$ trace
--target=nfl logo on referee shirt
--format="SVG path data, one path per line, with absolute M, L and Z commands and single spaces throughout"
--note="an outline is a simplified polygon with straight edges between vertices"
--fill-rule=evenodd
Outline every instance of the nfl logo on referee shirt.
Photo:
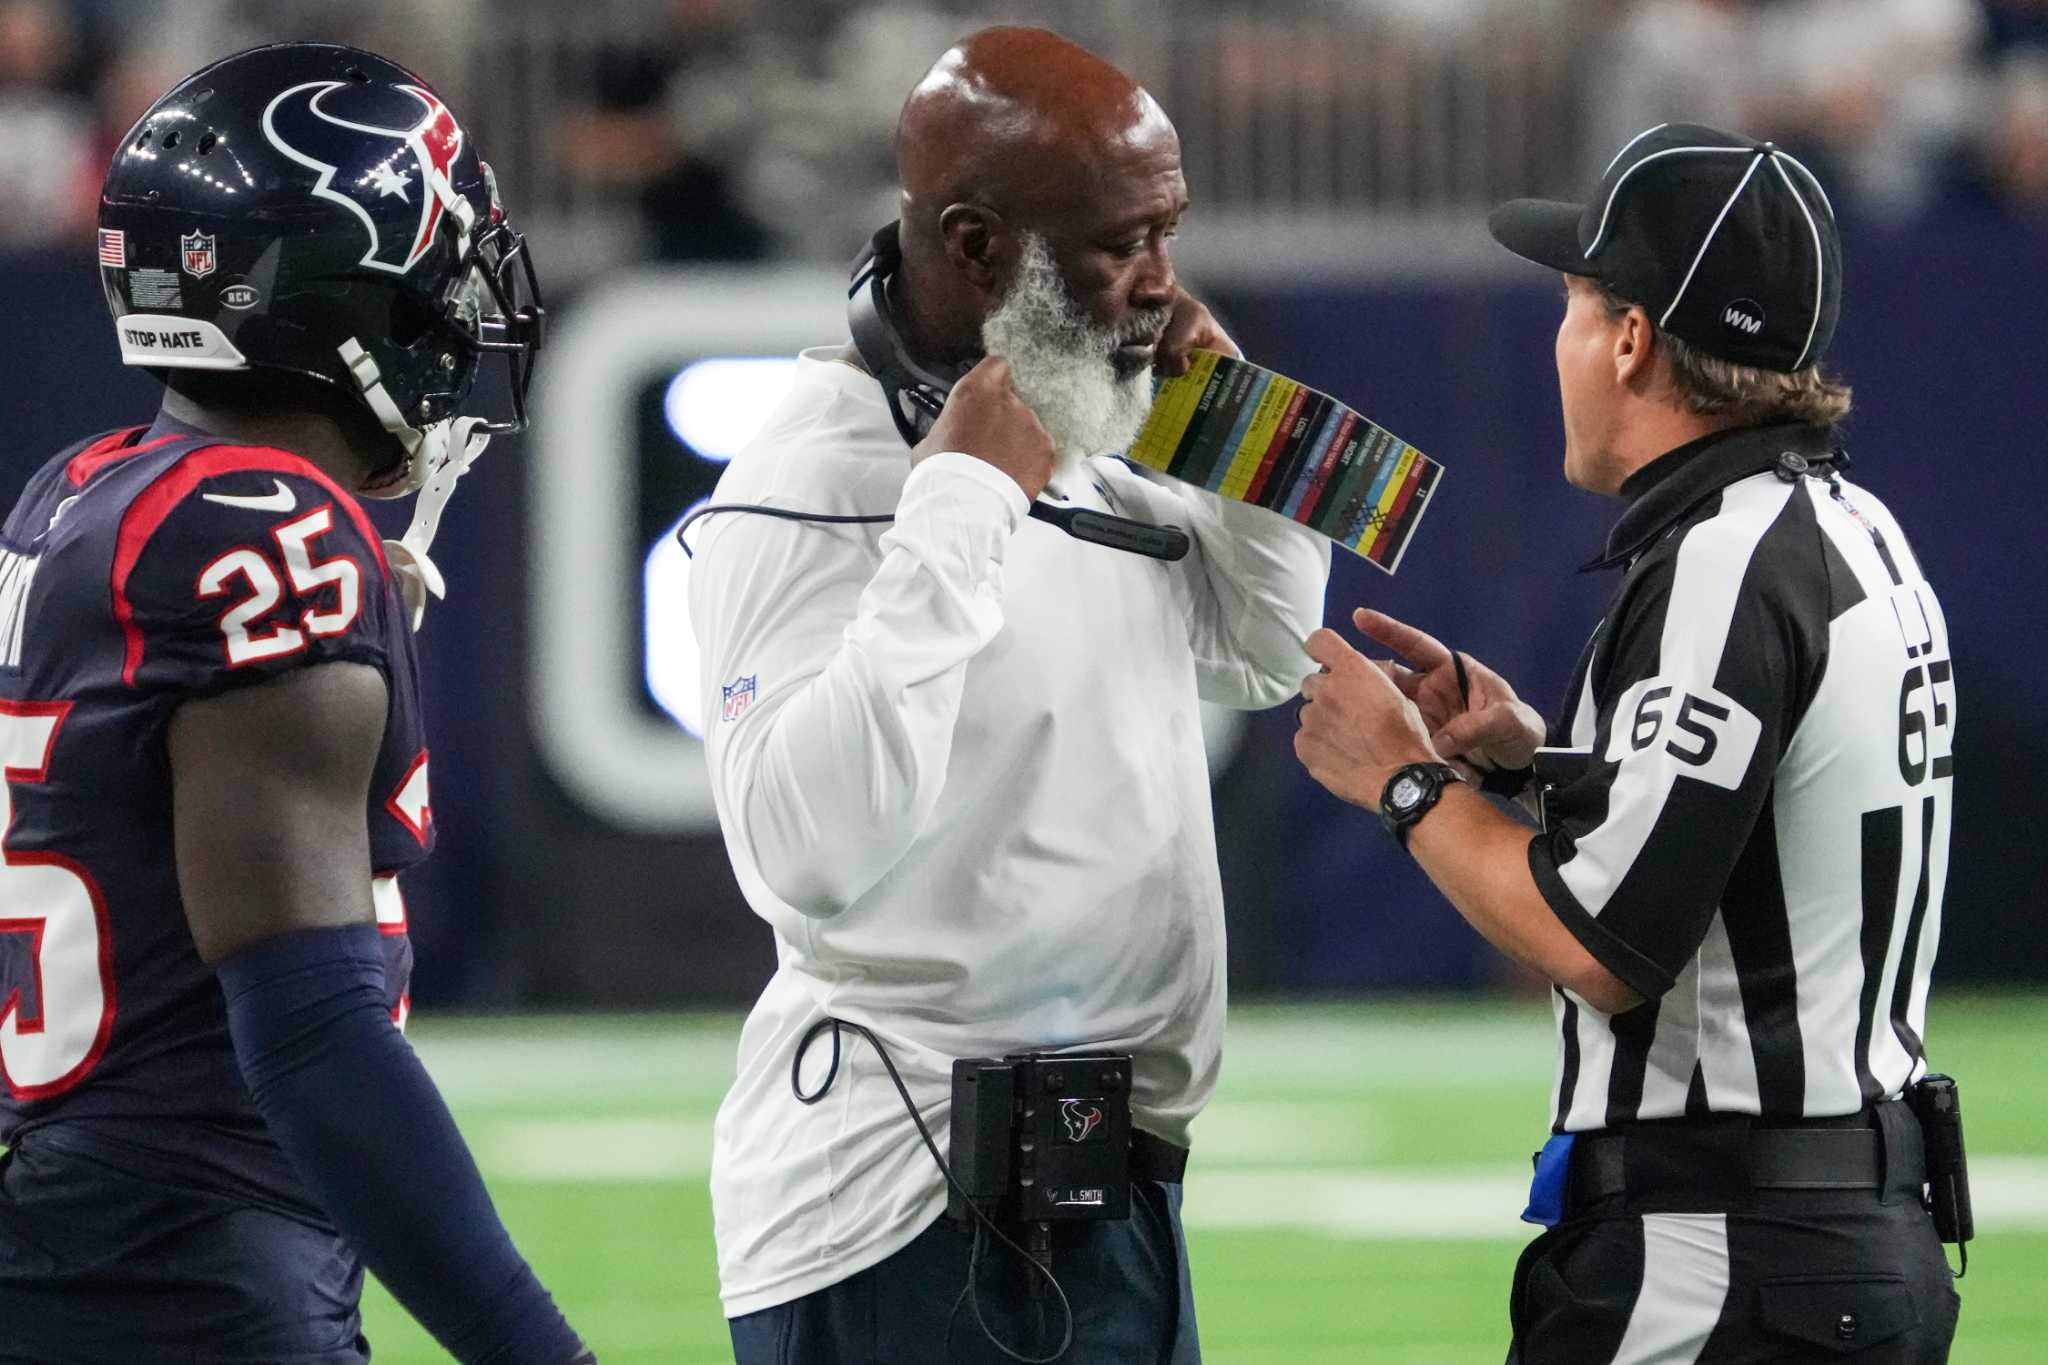
M 215 235 L 196 232 L 179 237 L 184 272 L 195 278 L 202 278 L 213 273 L 216 267 Z
M 723 697 L 722 719 L 729 722 L 737 720 L 747 712 L 756 692 L 757 675 L 750 675 L 736 679 L 732 684 L 721 685 Z

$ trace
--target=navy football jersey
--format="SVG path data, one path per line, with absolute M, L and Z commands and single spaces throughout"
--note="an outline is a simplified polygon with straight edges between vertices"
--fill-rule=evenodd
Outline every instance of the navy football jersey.
M 354 498 L 303 458 L 275 449 L 236 446 L 162 418 L 155 427 L 109 434 L 59 455 L 34 476 L 0 532 L 0 826 L 0 1143 L 44 1127 L 149 1162 L 165 1157 L 182 1176 L 307 1211 L 314 1206 L 262 1124 L 233 1057 L 221 991 L 189 934 L 175 864 L 167 723 L 182 702 L 320 663 L 348 660 L 379 667 L 388 682 L 389 711 L 367 807 L 376 915 L 384 936 L 391 1009 L 402 1026 L 412 958 L 396 873 L 427 855 L 433 839 L 414 642 L 377 533 Z

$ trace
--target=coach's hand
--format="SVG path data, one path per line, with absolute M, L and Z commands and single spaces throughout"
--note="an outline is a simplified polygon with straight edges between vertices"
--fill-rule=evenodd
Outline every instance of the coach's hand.
M 1354 623 L 1363 634 L 1405 659 L 1413 668 L 1391 659 L 1372 661 L 1414 704 L 1430 730 L 1437 753 L 1471 777 L 1476 772 L 1527 767 L 1546 737 L 1542 716 L 1518 698 L 1511 686 L 1493 670 L 1464 654 L 1465 692 L 1461 695 L 1457 663 L 1451 651 L 1433 636 L 1380 612 L 1361 608 L 1354 612 Z
M 1053 442 L 1033 412 L 1015 392 L 1007 361 L 993 357 L 983 359 L 954 385 L 943 408 L 927 436 L 912 451 L 913 463 L 933 454 L 950 451 L 963 452 L 987 462 L 1014 479 L 1028 498 L 1035 499 L 1052 477 L 1056 453 Z
M 1216 351 L 1235 358 L 1242 358 L 1242 351 L 1220 326 L 1209 309 L 1183 289 L 1176 288 L 1169 320 L 1155 353 L 1154 369 L 1163 378 L 1176 378 L 1188 372 L 1194 350 Z
M 1391 679 L 1332 630 L 1324 628 L 1309 636 L 1304 649 L 1324 670 L 1304 679 L 1295 752 L 1311 776 L 1337 796 L 1356 805 L 1376 809 L 1386 784 L 1395 770 L 1411 763 L 1436 761 L 1428 730 L 1415 704 L 1403 696 Z

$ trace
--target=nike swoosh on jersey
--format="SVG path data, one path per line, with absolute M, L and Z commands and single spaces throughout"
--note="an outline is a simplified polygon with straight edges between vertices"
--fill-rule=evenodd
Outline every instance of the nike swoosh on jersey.
M 223 505 L 251 510 L 283 513 L 293 510 L 296 505 L 295 493 L 278 478 L 274 482 L 275 492 L 263 495 L 202 494 L 203 499 Z

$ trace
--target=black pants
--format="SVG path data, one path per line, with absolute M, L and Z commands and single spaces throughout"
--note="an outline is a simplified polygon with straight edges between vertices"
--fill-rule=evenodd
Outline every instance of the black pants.
M 319 1365 L 362 1365 L 370 1356 L 357 1313 L 363 1269 L 333 1232 L 222 1193 L 147 1179 L 33 1136 L 0 1159 L 0 1365 Z
M 1756 1189 L 1688 1211 L 1668 1190 L 1655 1195 L 1614 1194 L 1575 1211 L 1522 1252 L 1509 1301 L 1514 1338 L 1508 1365 L 1783 1365 L 1787 1362 L 1832 1362 L 1836 1365 L 1936 1365 L 1947 1360 L 1960 1306 L 1945 1255 L 1910 1172 L 1887 1189 L 1828 1190 Z
M 969 1307 L 952 1312 L 967 1277 L 972 1237 L 962 1226 L 942 1217 L 903 1250 L 867 1270 L 802 1298 L 734 1319 L 729 1323 L 737 1365 L 1000 1365 L 1008 1359 L 985 1339 Z M 1073 1344 L 1059 1365 L 1199 1365 L 1200 1355 L 1180 1215 L 1181 1185 L 1134 1180 L 1131 1216 L 1125 1221 L 1065 1225 L 1055 1228 L 1052 1267 L 1073 1309 Z M 1049 1290 L 1036 1304 L 1024 1289 L 1029 1270 L 1012 1252 L 985 1249 L 977 1281 L 983 1316 L 1005 1344 L 1022 1356 L 1050 1356 L 1059 1343 L 1064 1318 Z

